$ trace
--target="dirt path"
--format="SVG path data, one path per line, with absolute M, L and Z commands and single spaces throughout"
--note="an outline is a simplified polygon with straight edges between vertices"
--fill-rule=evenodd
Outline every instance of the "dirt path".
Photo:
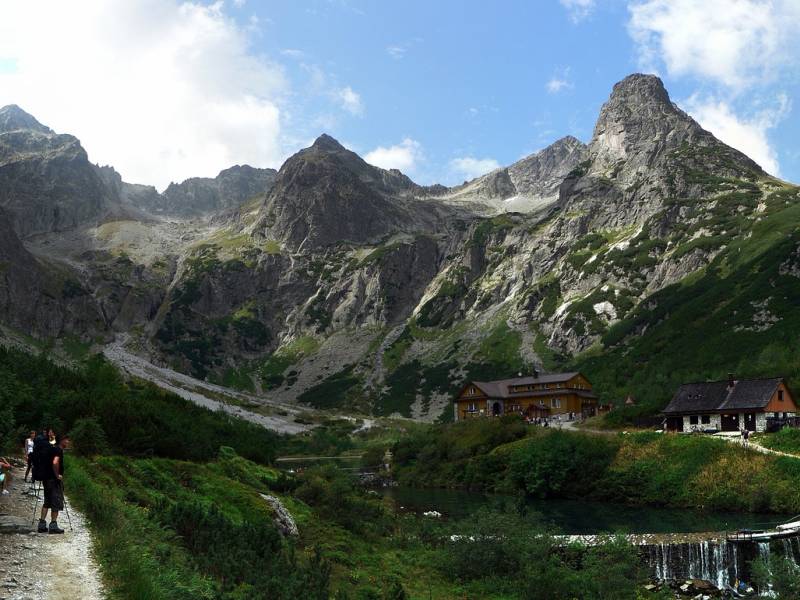
M 31 527 L 35 497 L 26 494 L 30 485 L 22 482 L 23 471 L 17 470 L 8 496 L 0 496 L 0 600 L 99 600 L 106 597 L 98 566 L 93 556 L 93 542 L 87 527 L 85 517 L 67 502 L 72 524 L 71 530 L 65 511 L 59 517 L 59 525 L 67 532 L 62 535 L 28 533 L 21 531 Z

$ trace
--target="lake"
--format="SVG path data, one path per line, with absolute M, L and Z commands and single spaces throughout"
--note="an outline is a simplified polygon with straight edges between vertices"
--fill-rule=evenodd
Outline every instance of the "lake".
M 530 500 L 524 500 L 528 511 L 528 518 L 538 526 L 543 526 L 558 534 L 641 533 L 686 533 L 733 530 L 741 528 L 764 528 L 789 520 L 793 515 L 722 512 L 706 512 L 680 509 L 649 507 L 635 507 L 610 503 L 575 500 Z M 424 489 L 405 487 L 382 488 L 380 492 L 391 501 L 397 510 L 418 513 L 435 510 L 443 514 L 444 518 L 461 519 L 484 507 L 506 510 L 513 510 L 520 500 L 515 496 L 493 495 L 458 490 Z

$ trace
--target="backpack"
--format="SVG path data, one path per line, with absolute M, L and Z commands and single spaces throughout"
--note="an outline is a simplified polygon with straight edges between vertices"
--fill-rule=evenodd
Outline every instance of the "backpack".
M 50 454 L 50 445 L 47 435 L 38 434 L 34 440 L 31 464 L 32 464 L 32 477 L 34 481 L 42 481 L 52 478 L 52 469 L 49 462 Z

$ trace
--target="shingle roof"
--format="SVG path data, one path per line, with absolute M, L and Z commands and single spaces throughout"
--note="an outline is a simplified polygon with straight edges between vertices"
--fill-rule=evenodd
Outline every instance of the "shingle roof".
M 526 397 L 538 395 L 551 395 L 560 389 L 533 391 L 509 392 L 512 386 L 540 384 L 565 383 L 580 373 L 576 372 L 569 372 L 567 373 L 541 374 L 536 377 L 530 376 L 484 382 L 478 381 L 471 382 L 477 387 L 483 391 L 486 395 L 492 398 L 503 398 Z M 596 397 L 587 390 L 586 397 Z M 560 388 L 562 392 L 570 388 Z
M 662 412 L 666 414 L 673 414 L 707 412 L 719 412 L 748 409 L 763 409 L 768 403 L 779 385 L 784 381 L 781 377 L 770 379 L 736 380 L 731 388 L 728 380 L 711 382 L 692 383 L 681 385 L 668 405 Z

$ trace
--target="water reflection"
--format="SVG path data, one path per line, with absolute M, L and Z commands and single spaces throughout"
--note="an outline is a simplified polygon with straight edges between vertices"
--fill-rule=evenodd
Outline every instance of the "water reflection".
M 489 508 L 502 511 L 524 509 L 528 519 L 538 527 L 543 527 L 555 533 L 572 534 L 624 533 L 684 533 L 732 530 L 742 528 L 764 528 L 786 521 L 792 515 L 720 512 L 705 512 L 682 509 L 635 507 L 609 503 L 568 500 L 525 500 L 513 496 L 491 495 L 457 490 L 423 489 L 396 487 L 383 489 L 381 493 L 391 500 L 397 509 L 419 513 L 434 510 L 441 512 L 445 518 L 459 519 L 467 517 L 480 508 Z

